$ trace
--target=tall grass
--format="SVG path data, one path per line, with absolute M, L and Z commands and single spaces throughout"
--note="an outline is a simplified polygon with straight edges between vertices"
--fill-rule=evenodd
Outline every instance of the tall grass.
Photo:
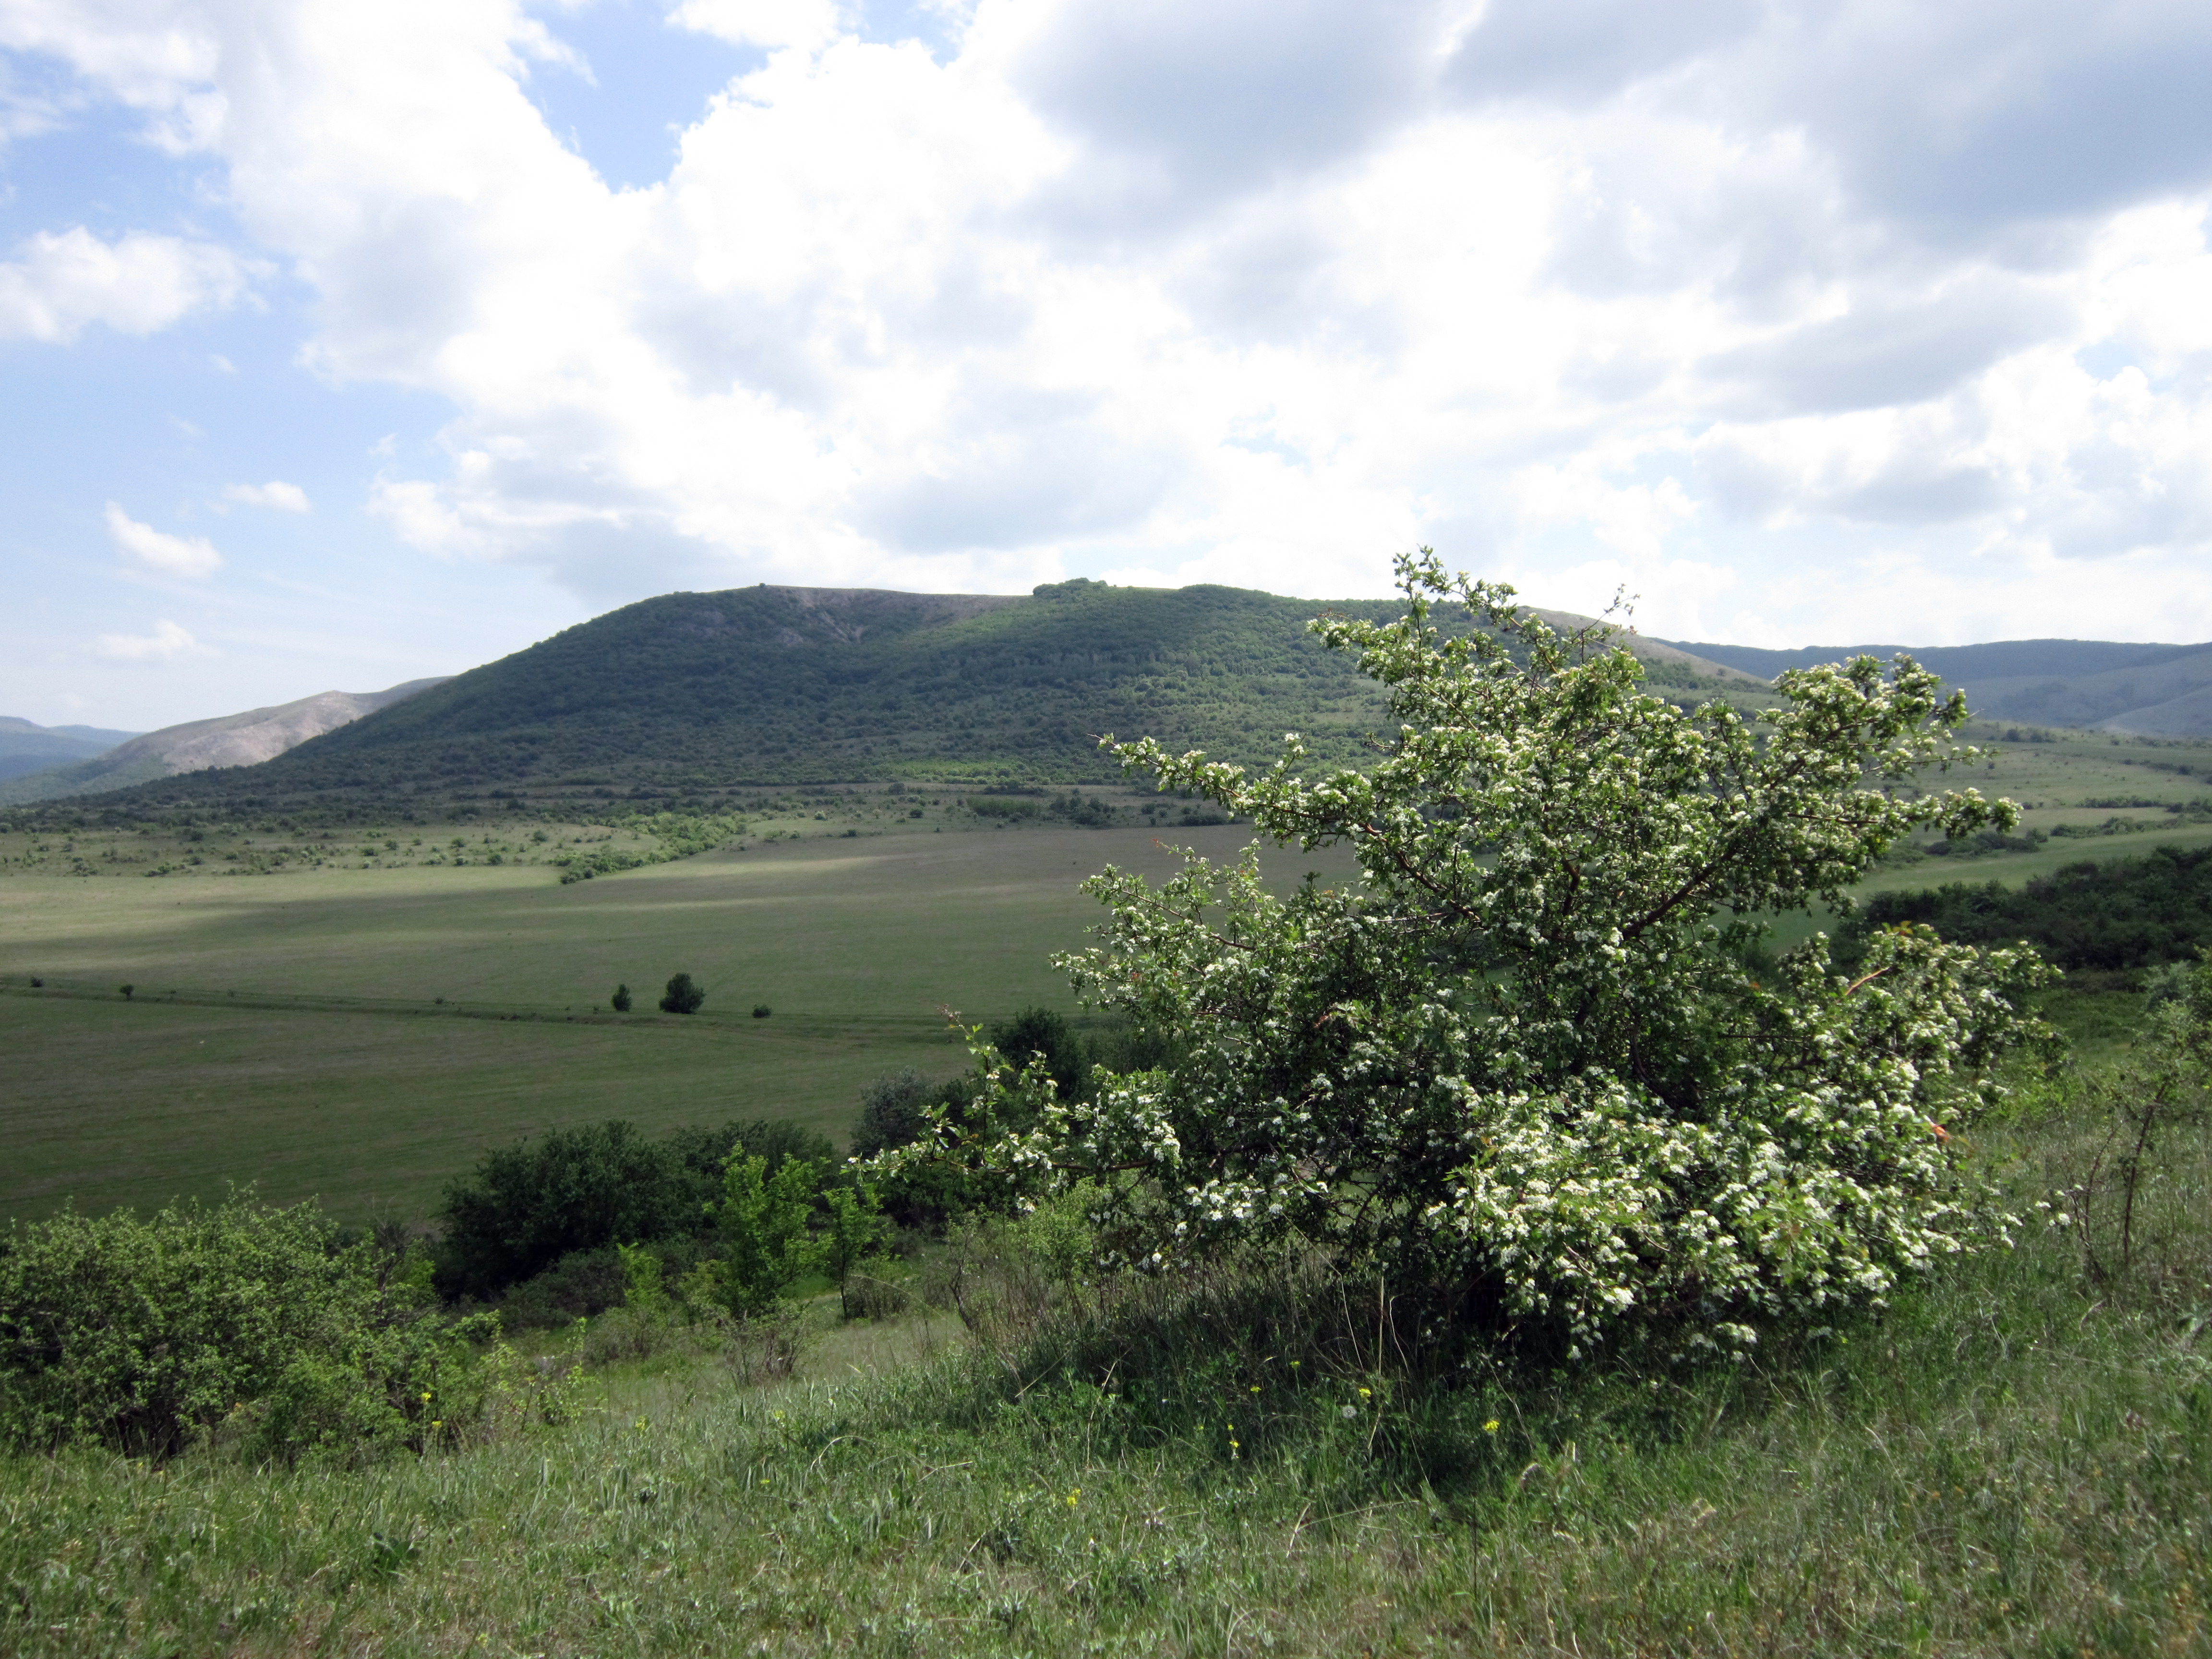
M 2212 1652 L 2211 1151 L 2201 1123 L 2177 1130 L 2154 1176 L 2136 1275 L 2091 1283 L 2072 1229 L 2030 1227 L 2015 1250 L 1954 1264 L 1859 1328 L 1656 1382 L 1594 1369 L 1534 1375 L 1499 1368 L 1423 1382 L 1419 1357 L 1377 1353 L 1366 1307 L 1247 1280 L 1122 1304 L 1109 1318 L 1037 1290 L 1035 1261 L 966 1292 L 983 1340 L 944 1346 L 945 1320 L 830 1332 L 788 1385 L 748 1388 L 722 1360 L 678 1349 L 599 1372 L 600 1409 L 566 1429 L 366 1470 L 253 1468 L 217 1448 L 160 1468 L 83 1453 L 0 1463 L 0 1648 L 12 1654 L 1143 1654 L 1367 1653 L 2143 1655 Z M 2032 1194 L 2082 1170 L 2098 1128 L 2061 1097 L 1992 1135 L 1983 1154 Z

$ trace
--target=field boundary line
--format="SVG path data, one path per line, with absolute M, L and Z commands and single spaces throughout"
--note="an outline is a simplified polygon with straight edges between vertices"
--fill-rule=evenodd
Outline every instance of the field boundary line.
M 451 1018 L 505 1023 L 589 1025 L 651 1031 L 753 1032 L 764 1036 L 803 1036 L 813 1040 L 836 1034 L 941 1032 L 946 1029 L 939 1013 L 845 1017 L 797 1015 L 757 1020 L 744 1014 L 621 1015 L 602 1012 L 571 1012 L 550 1005 L 458 1000 L 386 999 L 328 994 L 209 990 L 202 988 L 136 986 L 126 997 L 117 984 L 40 975 L 41 984 L 33 986 L 28 975 L 0 975 L 0 996 L 118 1004 L 196 1006 L 311 1013 L 348 1013 L 393 1018 Z

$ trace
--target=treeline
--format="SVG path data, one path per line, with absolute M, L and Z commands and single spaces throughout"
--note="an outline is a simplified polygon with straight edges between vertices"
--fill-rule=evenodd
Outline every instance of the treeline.
M 562 883 L 565 884 L 622 871 L 667 862 L 717 849 L 748 834 L 746 820 L 729 814 L 691 814 L 665 811 L 657 813 L 619 815 L 603 820 L 611 827 L 651 837 L 653 845 L 644 848 L 597 848 L 556 855 L 552 861 L 562 867 Z
M 1984 884 L 1954 883 L 1915 892 L 1887 892 L 1871 896 L 1838 927 L 1838 960 L 1855 963 L 1874 931 L 1905 922 L 1925 925 L 1954 944 L 2002 945 L 2027 939 L 2052 962 L 2070 971 L 2118 974 L 2188 959 L 2212 941 L 2212 850 L 2160 847 L 2143 857 L 2074 864 L 2011 889 L 1994 881 Z

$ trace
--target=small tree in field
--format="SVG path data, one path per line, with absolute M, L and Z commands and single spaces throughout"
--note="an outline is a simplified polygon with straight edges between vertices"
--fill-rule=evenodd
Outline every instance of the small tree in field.
M 668 981 L 659 1006 L 663 1012 L 687 1015 L 696 1013 L 703 1004 L 706 993 L 688 973 L 678 972 Z
M 629 1012 L 633 1005 L 632 995 L 627 983 L 619 983 L 611 1000 L 611 1006 L 614 1012 L 623 1013 Z
M 839 1289 L 842 1312 L 851 1317 L 850 1286 L 853 1275 L 880 1246 L 890 1230 L 874 1190 L 864 1182 L 850 1186 L 826 1186 L 820 1194 L 828 1224 L 819 1242 L 821 1267 Z
M 1751 718 L 1716 702 L 1689 714 L 1643 692 L 1638 660 L 1595 630 L 1565 636 L 1511 603 L 1511 590 L 1450 575 L 1426 552 L 1400 562 L 1407 613 L 1389 625 L 1322 618 L 1312 629 L 1388 688 L 1395 728 L 1372 770 L 1308 777 L 1294 733 L 1279 763 L 1258 776 L 1147 741 L 1115 746 L 1121 760 L 1303 848 L 1348 845 L 1359 875 L 1276 896 L 1261 883 L 1255 849 L 1226 867 L 1195 857 L 1161 888 L 1110 868 L 1086 884 L 1109 908 L 1102 947 L 1058 959 L 1088 1000 L 1172 1039 L 1153 1068 L 1097 1074 L 1095 1103 L 1069 1103 L 1041 1060 L 1018 1067 L 981 1043 L 982 1098 L 884 1164 L 948 1155 L 1022 1197 L 1097 1181 L 1100 1238 L 1119 1261 L 1155 1273 L 1224 1255 L 1314 1249 L 1426 1309 L 1431 1328 L 1515 1332 L 1575 1353 L 1640 1328 L 1686 1348 L 1749 1344 L 1760 1322 L 1865 1305 L 1915 1270 L 2004 1229 L 1960 1169 L 1954 1128 L 1991 1096 L 1991 1063 L 2044 1030 L 2020 1012 L 2021 995 L 2048 975 L 2032 951 L 1957 949 L 1910 927 L 1877 935 L 1856 978 L 1832 972 L 1823 937 L 1760 970 L 1764 917 L 1845 896 L 1888 846 L 1921 825 L 1958 835 L 2015 823 L 2017 809 L 1969 790 L 1923 795 L 1905 780 L 1979 755 L 1951 741 L 1966 708 L 1907 657 L 1784 674 L 1782 708 Z
M 810 1224 L 822 1182 L 820 1167 L 808 1158 L 789 1158 L 770 1176 L 766 1156 L 748 1154 L 741 1145 L 733 1148 L 724 1166 L 723 1198 L 708 1209 L 720 1237 L 723 1253 L 718 1271 L 721 1299 L 732 1313 L 744 1316 L 763 1315 L 774 1309 L 788 1286 L 818 1267 L 823 1253 L 811 1235 Z

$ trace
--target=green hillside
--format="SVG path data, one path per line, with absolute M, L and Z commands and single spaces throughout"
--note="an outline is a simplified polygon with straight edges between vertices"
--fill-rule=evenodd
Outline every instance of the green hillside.
M 262 765 L 182 775 L 101 800 L 153 806 L 260 807 L 318 798 L 394 798 L 499 790 L 528 796 L 700 794 L 748 786 L 896 780 L 992 784 L 1106 781 L 1117 774 L 1096 747 L 1099 735 L 1149 736 L 1250 763 L 1273 758 L 1286 730 L 1304 732 L 1321 762 L 1354 762 L 1385 713 L 1379 689 L 1310 639 L 1304 624 L 1323 609 L 1389 617 L 1397 600 L 1316 603 L 1218 586 L 1151 591 L 1077 580 L 1014 598 L 768 587 L 666 595 L 624 607 L 308 742 Z M 1678 653 L 1640 643 L 1658 679 L 1685 691 L 1717 685 Z

